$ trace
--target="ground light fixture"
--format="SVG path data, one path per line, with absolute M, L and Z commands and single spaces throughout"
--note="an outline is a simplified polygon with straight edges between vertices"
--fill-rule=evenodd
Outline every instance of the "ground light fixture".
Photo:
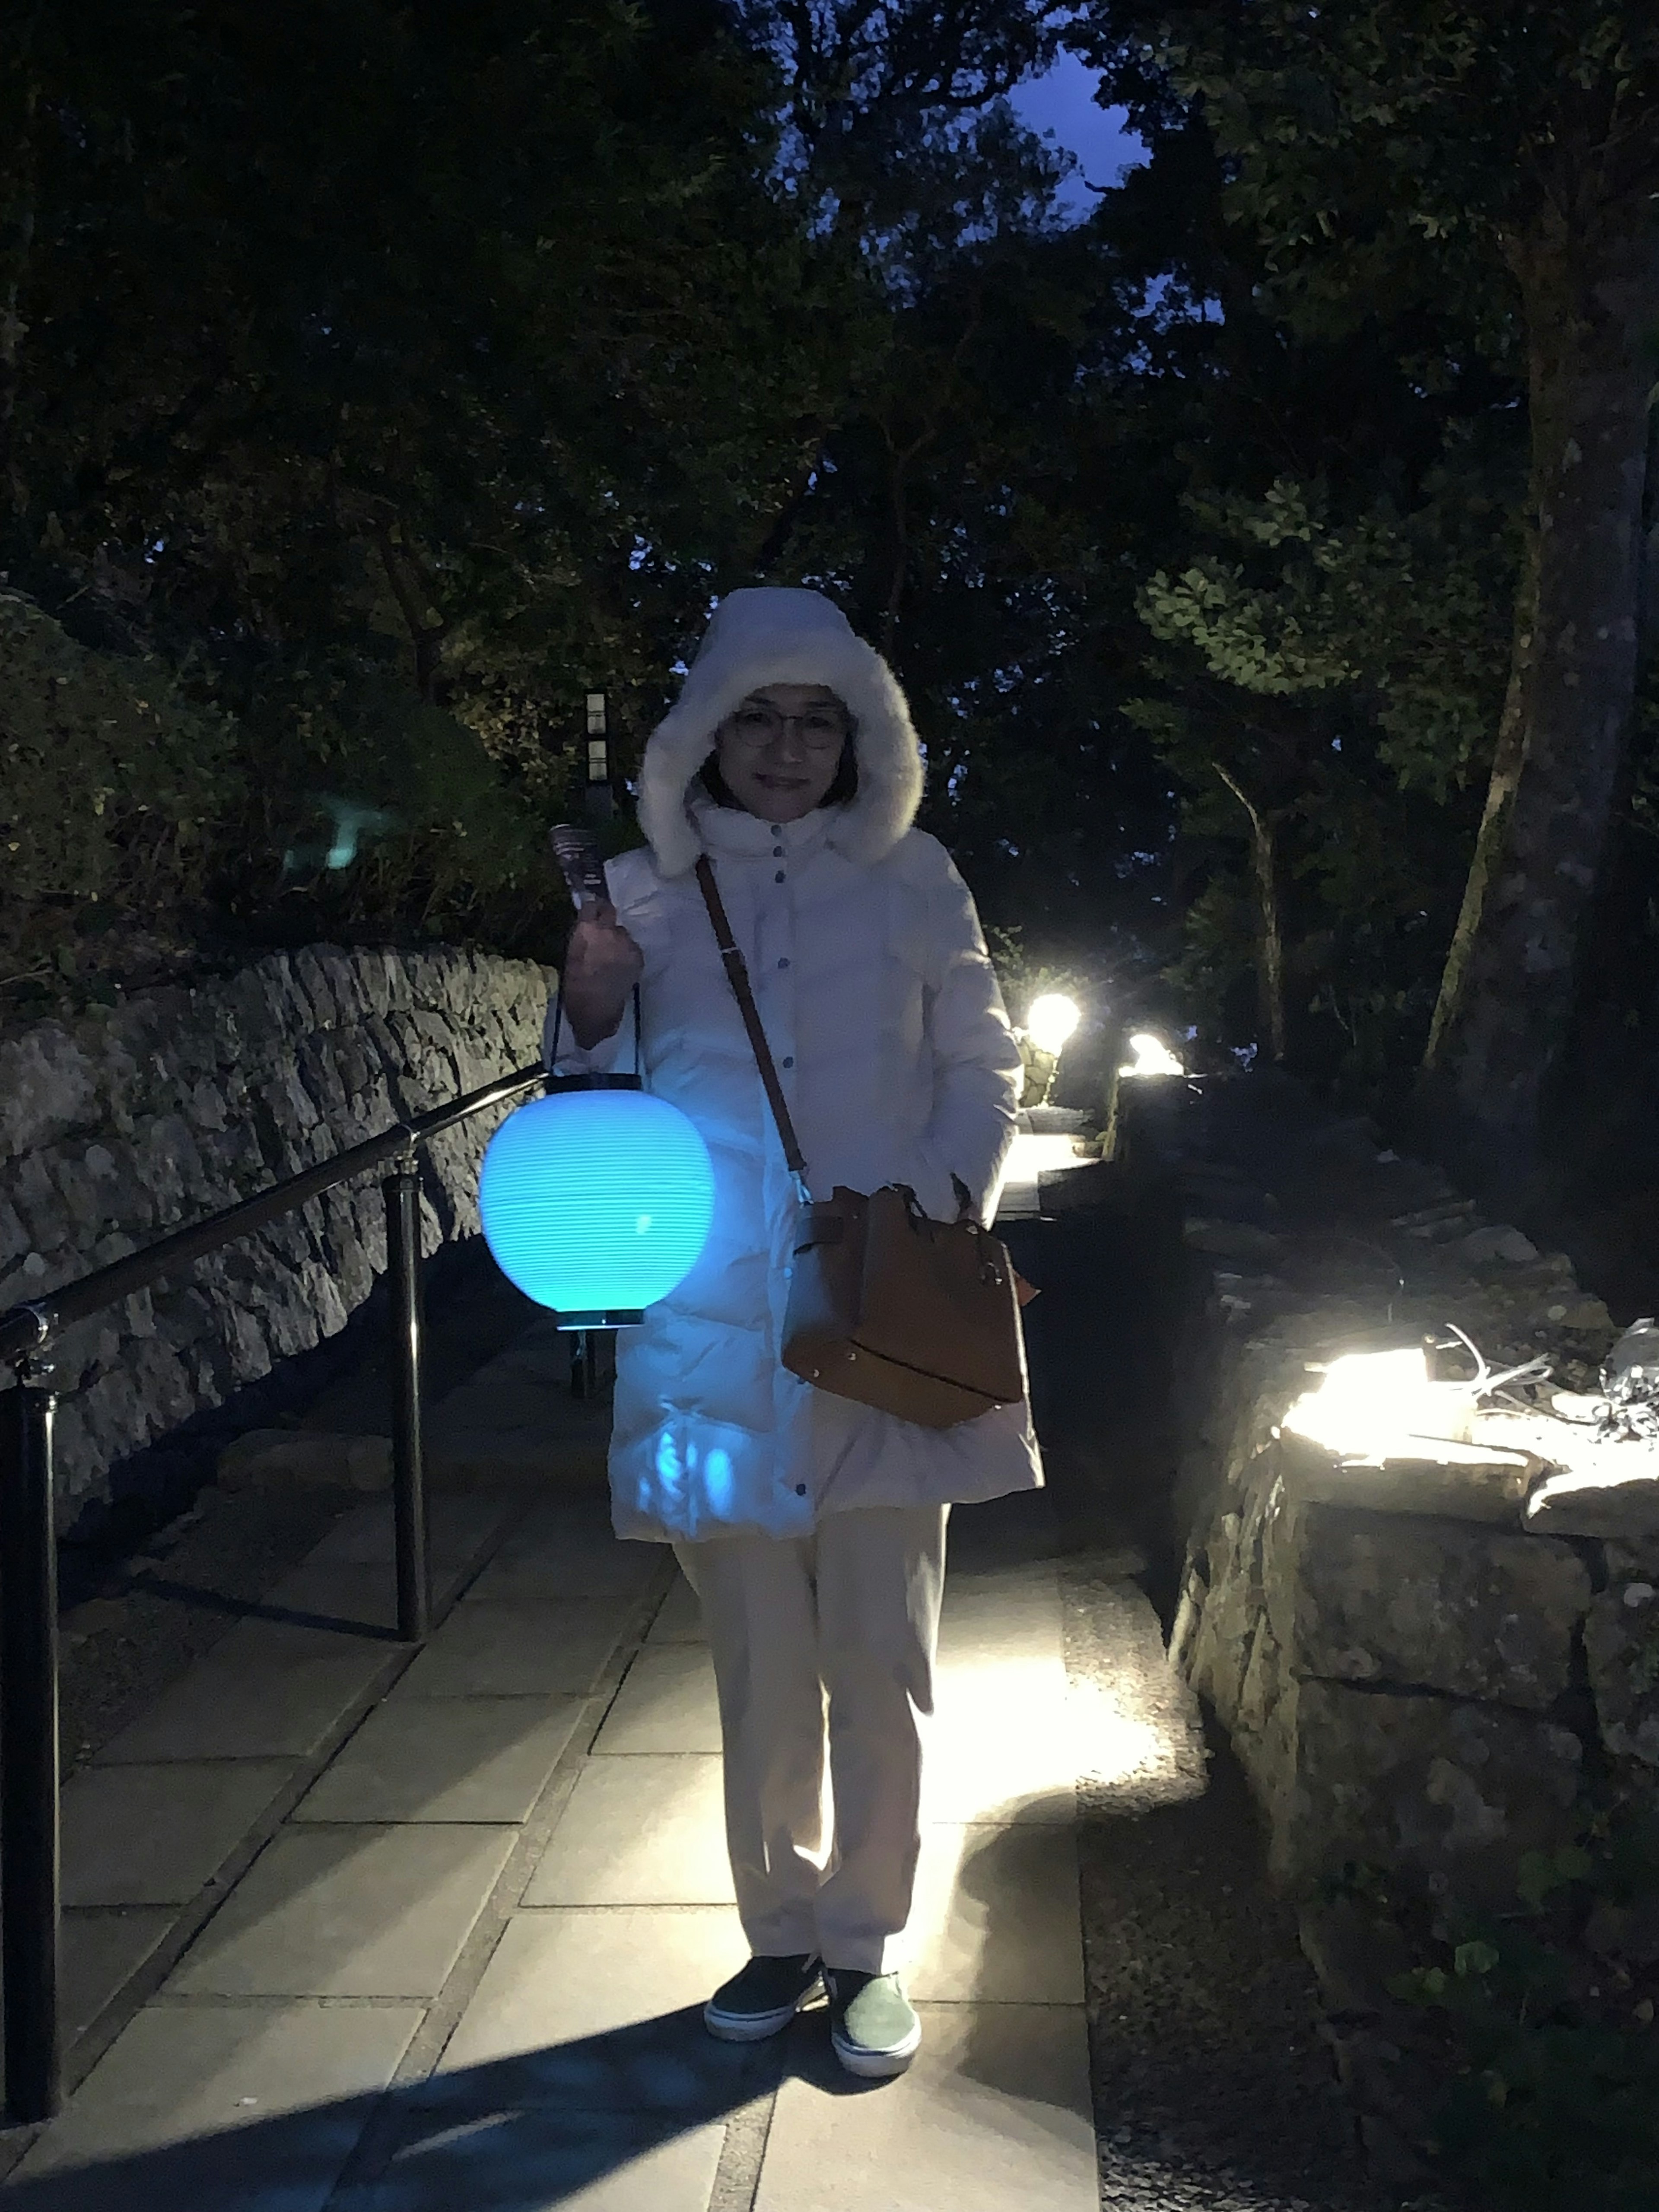
M 1057 1059 L 1079 1025 L 1081 1018 L 1079 1007 L 1071 999 L 1060 994 L 1045 994 L 1037 997 L 1030 1006 L 1025 1028 L 1030 1042 L 1038 1050 Z
M 1182 1061 L 1158 1036 L 1151 1033 L 1138 1033 L 1129 1036 L 1128 1044 L 1134 1059 L 1118 1068 L 1120 1077 L 1182 1076 L 1186 1073 Z
M 1318 1386 L 1298 1398 L 1285 1414 L 1280 1426 L 1341 1456 L 1411 1456 L 1411 1448 L 1426 1439 L 1443 1443 L 1468 1444 L 1477 1398 L 1471 1383 L 1437 1381 L 1430 1376 L 1425 1351 L 1417 1348 L 1343 1354 L 1325 1365 Z
M 501 1124 L 486 1149 L 480 1176 L 479 1204 L 485 1241 L 499 1267 L 528 1297 L 553 1312 L 561 1330 L 629 1327 L 641 1322 L 645 1309 L 668 1295 L 689 1274 L 706 1244 L 714 1212 L 714 1173 L 708 1147 L 695 1125 L 672 1103 L 643 1091 L 636 1076 L 556 1078 L 547 1096 L 520 1107 Z

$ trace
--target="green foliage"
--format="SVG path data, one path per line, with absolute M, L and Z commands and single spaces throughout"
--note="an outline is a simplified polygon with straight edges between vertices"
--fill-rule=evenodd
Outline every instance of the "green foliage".
M 0 591 L 0 876 L 11 949 L 17 950 L 23 910 L 98 901 L 115 908 L 203 899 L 210 889 L 220 826 L 240 806 L 246 787 L 236 729 L 223 714 L 191 702 L 169 671 L 154 659 L 126 659 L 82 649 L 26 597 Z
M 1430 2124 L 1434 2157 L 1496 2212 L 1653 2212 L 1659 2193 L 1659 2036 L 1652 2027 L 1656 1974 L 1640 1943 L 1631 1959 L 1621 1956 L 1620 1917 L 1659 1883 L 1659 1837 L 1651 1815 L 1629 1807 L 1588 1820 L 1583 1843 L 1526 1856 L 1519 1873 L 1519 1912 L 1481 1917 L 1427 1908 L 1372 1879 L 1352 1887 L 1371 1910 L 1414 1926 L 1425 1960 L 1389 1980 L 1389 1994 L 1422 2017 L 1426 2056 L 1438 2052 L 1444 2088 Z
M 1416 783 L 1441 800 L 1490 747 L 1507 669 L 1515 548 L 1512 505 L 1490 463 L 1484 472 L 1469 465 L 1429 471 L 1419 505 L 1403 515 L 1385 495 L 1345 525 L 1330 520 L 1328 487 L 1277 479 L 1259 501 L 1239 495 L 1188 502 L 1194 521 L 1209 537 L 1260 549 L 1254 568 L 1206 555 L 1176 579 L 1158 573 L 1142 591 L 1140 611 L 1155 637 L 1191 645 L 1215 678 L 1264 696 L 1348 690 L 1376 730 L 1376 757 L 1404 789 Z M 1258 581 L 1267 553 L 1278 554 L 1277 574 Z

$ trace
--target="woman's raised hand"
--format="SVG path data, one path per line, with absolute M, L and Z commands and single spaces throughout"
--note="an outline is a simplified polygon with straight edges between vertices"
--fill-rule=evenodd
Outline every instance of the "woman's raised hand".
M 567 948 L 562 981 L 564 1010 L 578 1045 L 587 1049 L 616 1032 L 643 965 L 641 951 L 618 920 L 614 906 L 606 899 L 595 899 L 583 907 L 574 925 Z

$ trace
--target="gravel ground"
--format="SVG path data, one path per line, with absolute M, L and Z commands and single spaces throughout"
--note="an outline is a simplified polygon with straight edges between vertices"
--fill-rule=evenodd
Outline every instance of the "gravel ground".
M 1104 2212 L 1398 2212 L 1413 2202 L 1370 2175 L 1322 2034 L 1314 1978 L 1299 1949 L 1294 1911 L 1267 1883 L 1262 1838 L 1241 1769 L 1164 1658 L 1165 1620 L 1177 1583 L 1180 1534 L 1170 1520 L 1174 1458 L 1170 1407 L 1180 1383 L 1168 1360 L 1179 1264 L 1155 1204 L 1131 1219 L 1091 1212 L 1028 1226 L 1014 1257 L 1044 1292 L 1029 1313 L 1035 1403 L 1051 1486 L 1069 1549 L 1063 1570 L 1067 1665 L 1074 1694 L 1098 1705 L 1090 1731 L 1102 1747 L 1102 1771 L 1080 1792 L 1079 1859 L 1091 2050 Z
M 1137 1583 L 1113 1577 L 1114 1559 L 1098 1553 L 1073 1556 L 1066 1567 L 1067 1668 L 1074 1681 L 1152 1729 L 1160 1752 L 1124 1778 L 1103 1773 L 1082 1790 L 1079 1850 L 1086 1972 L 1103 2207 L 1139 2212 L 1394 2212 L 1406 2201 L 1370 2182 L 1319 2027 L 1314 1980 L 1297 1945 L 1294 1912 L 1266 1886 L 1260 1834 L 1242 1774 L 1223 1741 L 1206 1741 L 1192 1700 L 1167 1666 L 1158 1616 Z

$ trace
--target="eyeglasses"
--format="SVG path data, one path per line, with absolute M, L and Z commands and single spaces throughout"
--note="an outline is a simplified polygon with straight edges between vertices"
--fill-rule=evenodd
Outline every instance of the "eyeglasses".
M 744 744 L 759 749 L 777 741 L 789 728 L 794 728 L 804 747 L 815 753 L 840 750 L 848 733 L 844 718 L 832 707 L 813 707 L 796 714 L 786 714 L 769 707 L 746 706 L 739 708 L 731 719 L 734 733 Z

